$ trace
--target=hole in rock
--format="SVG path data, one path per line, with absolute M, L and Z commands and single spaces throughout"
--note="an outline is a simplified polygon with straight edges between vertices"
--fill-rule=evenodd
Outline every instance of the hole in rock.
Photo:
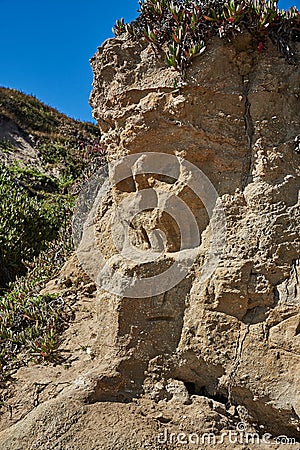
M 184 383 L 187 390 L 190 395 L 195 395 L 196 393 L 196 388 L 195 383 L 191 382 L 186 382 Z
M 211 397 L 211 398 L 220 403 L 223 403 L 228 409 L 230 406 L 230 402 L 227 396 L 223 394 L 219 393 L 218 393 Z
M 223 404 L 228 408 L 232 405 L 231 404 L 228 398 L 228 396 L 223 393 L 218 392 L 214 394 L 210 392 L 208 387 L 204 386 L 197 386 L 194 382 L 190 382 L 184 381 L 185 386 L 187 390 L 190 395 L 196 395 L 203 396 L 216 401 Z

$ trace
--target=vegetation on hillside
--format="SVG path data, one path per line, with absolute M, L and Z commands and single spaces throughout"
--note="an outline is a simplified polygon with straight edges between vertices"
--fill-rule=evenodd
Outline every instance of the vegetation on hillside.
M 59 167 L 61 176 L 75 178 L 81 175 L 87 165 L 89 160 L 94 156 L 101 153 L 101 149 L 99 145 L 100 137 L 100 132 L 98 127 L 91 123 L 87 122 L 82 122 L 72 119 L 52 108 L 42 103 L 36 98 L 13 89 L 4 88 L 0 88 L 0 116 L 8 118 L 14 121 L 22 131 L 31 136 L 34 146 L 39 152 L 42 161 L 49 169 L 52 164 Z M 6 144 L 2 142 L 2 146 Z
M 103 155 L 99 144 L 100 140 L 100 131 L 95 125 L 74 120 L 60 113 L 56 110 L 42 103 L 36 98 L 12 89 L 0 88 L 0 117 L 12 120 L 19 128 L 20 132 L 29 137 L 39 157 L 40 165 L 28 166 L 17 160 L 9 165 L 0 163 L 0 288 L 26 272 L 26 262 L 31 260 L 47 247 L 47 242 L 57 238 L 59 230 L 70 219 L 75 197 L 74 194 L 75 186 L 90 175 L 97 167 L 103 163 Z M 7 152 L 14 153 L 14 143 L 6 139 L 0 142 L 0 152 Z
M 61 341 L 61 334 L 67 327 L 74 316 L 72 305 L 63 295 L 51 294 L 44 295 L 40 293 L 42 289 L 49 280 L 58 273 L 61 266 L 70 252 L 71 246 L 66 237 L 60 235 L 57 240 L 49 243 L 47 249 L 39 254 L 33 261 L 26 276 L 19 277 L 0 298 L 0 382 L 8 379 L 12 371 L 27 363 L 32 359 L 40 361 L 56 361 L 60 358 L 58 352 Z
M 60 335 L 73 315 L 70 305 L 61 295 L 41 295 L 41 290 L 50 279 L 58 273 L 60 268 L 72 250 L 72 229 L 71 224 L 74 205 L 81 185 L 91 174 L 106 162 L 100 146 L 100 131 L 95 125 L 74 120 L 45 105 L 35 98 L 12 89 L 0 88 L 0 118 L 5 121 L 11 120 L 15 123 L 23 136 L 27 136 L 38 157 L 37 165 L 29 165 L 17 159 L 17 150 L 13 139 L 7 138 L 0 140 L 0 156 L 11 155 L 10 159 L 1 158 L 0 167 L 0 378 L 5 379 L 11 370 L 25 363 L 32 357 L 52 360 L 56 356 L 60 341 Z
M 38 196 L 32 195 L 32 187 L 30 192 L 24 187 L 27 183 L 36 187 L 36 183 L 49 183 L 45 175 L 45 180 L 37 175 L 30 184 L 26 178 L 24 184 L 20 176 L 22 172 L 16 172 L 11 168 L 7 168 L 2 165 L 0 168 L 0 277 L 0 283 L 3 288 L 8 280 L 12 280 L 18 275 L 26 273 L 26 267 L 23 261 L 30 261 L 42 251 L 46 248 L 47 242 L 57 238 L 59 230 L 64 223 L 67 217 L 67 210 L 70 202 L 68 198 L 44 193 Z
M 271 39 L 285 56 L 289 63 L 294 63 L 296 57 L 291 46 L 292 41 L 300 41 L 300 19 L 299 12 L 295 6 L 287 11 L 279 10 L 276 0 L 229 0 L 224 2 L 219 0 L 141 0 L 140 4 L 139 17 L 129 24 L 125 24 L 124 19 L 118 20 L 115 25 L 113 30 L 116 36 L 126 33 L 133 39 L 145 39 L 154 46 L 165 50 L 167 64 L 178 71 L 185 77 L 187 68 L 195 57 L 201 55 L 205 50 L 208 37 L 214 35 L 221 37 L 231 37 L 240 32 L 246 30 L 251 33 L 254 47 L 256 47 L 258 52 L 262 53 L 267 45 L 267 38 Z

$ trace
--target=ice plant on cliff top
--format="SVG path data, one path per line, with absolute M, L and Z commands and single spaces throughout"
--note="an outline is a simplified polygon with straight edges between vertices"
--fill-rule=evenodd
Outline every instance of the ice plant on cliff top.
M 295 6 L 286 11 L 278 9 L 277 0 L 230 0 L 226 2 L 215 0 L 140 0 L 140 14 L 137 19 L 129 24 L 125 24 L 124 19 L 118 20 L 113 30 L 116 36 L 126 34 L 132 39 L 146 39 L 149 43 L 165 51 L 167 64 L 180 72 L 184 79 L 188 67 L 194 58 L 204 52 L 206 47 L 205 43 L 208 37 L 215 35 L 221 38 L 231 37 L 240 32 L 247 30 L 251 34 L 254 48 L 262 54 L 269 38 L 284 55 L 289 63 L 293 64 L 296 59 L 291 43 L 300 40 L 300 14 Z

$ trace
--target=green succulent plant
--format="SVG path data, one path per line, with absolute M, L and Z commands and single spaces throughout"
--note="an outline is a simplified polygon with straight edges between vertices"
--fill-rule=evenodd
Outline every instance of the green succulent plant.
M 290 63 L 295 63 L 295 55 L 289 42 L 300 40 L 300 34 L 299 11 L 294 7 L 287 11 L 279 11 L 276 0 L 231 0 L 224 2 L 217 0 L 140 0 L 140 16 L 128 26 L 121 20 L 115 28 L 115 35 L 126 33 L 135 39 L 144 39 L 161 49 L 166 49 L 166 61 L 169 66 L 180 72 L 181 76 L 185 78 L 187 69 L 195 57 L 199 56 L 205 51 L 207 38 L 213 34 L 222 38 L 246 29 L 253 35 L 253 44 L 257 46 L 258 52 L 262 52 L 266 44 L 268 37 L 275 43 Z
M 123 34 L 125 31 L 126 33 L 126 27 L 125 23 L 124 18 L 119 19 L 121 20 L 117 20 L 113 28 L 112 29 L 113 33 L 117 36 Z
M 49 197 L 40 198 L 32 196 L 32 192 L 28 191 L 24 182 L 15 175 L 15 166 L 12 170 L 0 165 L 0 270 L 1 286 L 3 287 L 7 281 L 14 279 L 16 275 L 24 273 L 26 269 L 22 261 L 31 259 L 45 248 L 47 242 L 55 239 L 61 226 L 64 223 L 66 211 L 64 203 L 61 199 Z

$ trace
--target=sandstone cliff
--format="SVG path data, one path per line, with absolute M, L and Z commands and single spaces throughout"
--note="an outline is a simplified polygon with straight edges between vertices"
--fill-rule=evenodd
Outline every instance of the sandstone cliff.
M 299 152 L 295 144 L 299 131 L 299 71 L 297 66 L 289 65 L 270 41 L 263 55 L 254 50 L 249 36 L 245 33 L 230 43 L 212 39 L 203 55 L 195 60 L 189 71 L 187 84 L 180 85 L 175 71 L 165 66 L 164 58 L 145 42 L 134 42 L 122 37 L 106 41 L 93 58 L 94 84 L 91 102 L 102 133 L 102 142 L 111 161 L 121 161 L 112 176 L 118 181 L 110 189 L 108 185 L 99 192 L 95 223 L 86 223 L 78 256 L 83 268 L 89 267 L 91 279 L 82 274 L 75 257 L 69 262 L 60 278 L 49 285 L 48 290 L 68 288 L 78 292 L 78 278 L 81 272 L 81 313 L 87 311 L 85 322 L 72 325 L 66 337 L 89 349 L 88 353 L 77 351 L 67 374 L 56 368 L 38 368 L 39 383 L 44 386 L 42 403 L 34 409 L 27 399 L 27 416 L 0 434 L 1 449 L 38 448 L 102 449 L 183 448 L 176 441 L 160 444 L 156 437 L 166 429 L 173 433 L 214 432 L 219 434 L 240 424 L 262 436 L 267 433 L 300 439 L 299 356 L 300 337 L 299 290 Z M 134 297 L 123 285 L 108 292 L 99 287 L 84 290 L 84 286 L 92 286 L 99 273 L 98 260 L 91 260 L 89 227 L 95 226 L 95 241 L 103 256 L 112 262 L 116 271 L 134 279 L 151 277 L 169 268 L 180 253 L 194 250 L 180 247 L 180 232 L 170 214 L 161 213 L 151 204 L 146 207 L 140 194 L 143 189 L 173 193 L 189 206 L 199 231 L 199 243 L 197 257 L 182 280 L 166 292 Z M 164 250 L 155 261 L 130 261 L 126 264 L 118 251 L 118 216 L 112 211 L 124 201 L 134 213 L 136 204 L 140 212 L 130 225 L 130 240 L 138 250 L 144 251 L 156 243 L 159 248 L 157 229 L 164 231 Z M 188 161 L 204 173 L 219 194 L 210 212 L 205 210 L 205 199 L 197 196 L 183 181 L 187 181 L 184 161 Z M 215 231 L 222 242 L 215 270 L 206 277 L 201 276 Z M 172 167 L 169 178 L 154 171 L 157 152 L 177 156 L 178 167 Z M 25 382 L 27 376 L 37 376 L 37 369 L 25 369 L 17 375 L 25 399 L 35 381 Z M 153 153 L 152 174 L 147 171 L 144 156 L 148 152 Z M 131 166 L 122 158 L 137 154 Z M 66 389 L 58 389 L 58 384 L 66 384 Z M 235 447 L 246 448 L 242 442 Z M 129 202 L 134 195 L 134 206 Z
M 297 273 L 299 253 L 299 158 L 294 141 L 299 131 L 299 72 L 285 61 L 270 44 L 267 54 L 261 55 L 251 48 L 251 37 L 244 34 L 229 45 L 212 40 L 207 52 L 190 69 L 188 84 L 174 91 L 174 71 L 166 68 L 151 47 L 119 39 L 106 42 L 92 61 L 95 77 L 92 99 L 95 115 L 104 133 L 103 141 L 112 160 L 128 153 L 163 152 L 181 156 L 199 167 L 208 177 L 216 188 L 223 204 L 227 223 L 226 244 L 216 271 L 203 283 L 197 275 L 201 269 L 201 257 L 191 271 L 190 276 L 161 298 L 120 300 L 115 335 L 117 346 L 124 349 L 122 337 L 126 342 L 124 357 L 131 351 L 124 377 L 132 369 L 135 381 L 145 382 L 143 374 L 147 370 L 146 385 L 152 395 L 155 382 L 175 378 L 194 385 L 195 390 L 245 407 L 255 421 L 281 433 L 291 432 L 297 424 L 299 369 L 298 363 L 299 293 L 297 286 Z M 204 239 L 209 221 L 191 191 L 184 187 L 175 193 L 190 205 Z M 169 250 L 176 249 L 178 237 L 165 215 L 156 218 L 155 227 L 166 230 Z M 133 192 L 152 185 L 150 177 L 142 183 L 133 172 Z M 100 224 L 109 223 L 107 210 L 98 220 L 107 246 L 109 230 Z M 111 202 L 118 202 L 128 187 L 114 191 Z M 153 229 L 153 212 L 152 222 L 143 216 L 140 220 L 146 230 Z M 146 336 L 141 344 L 138 339 L 143 331 Z M 103 293 L 102 310 L 108 304 Z M 106 314 L 112 316 L 112 309 L 109 305 Z M 142 226 L 137 223 L 136 234 Z

